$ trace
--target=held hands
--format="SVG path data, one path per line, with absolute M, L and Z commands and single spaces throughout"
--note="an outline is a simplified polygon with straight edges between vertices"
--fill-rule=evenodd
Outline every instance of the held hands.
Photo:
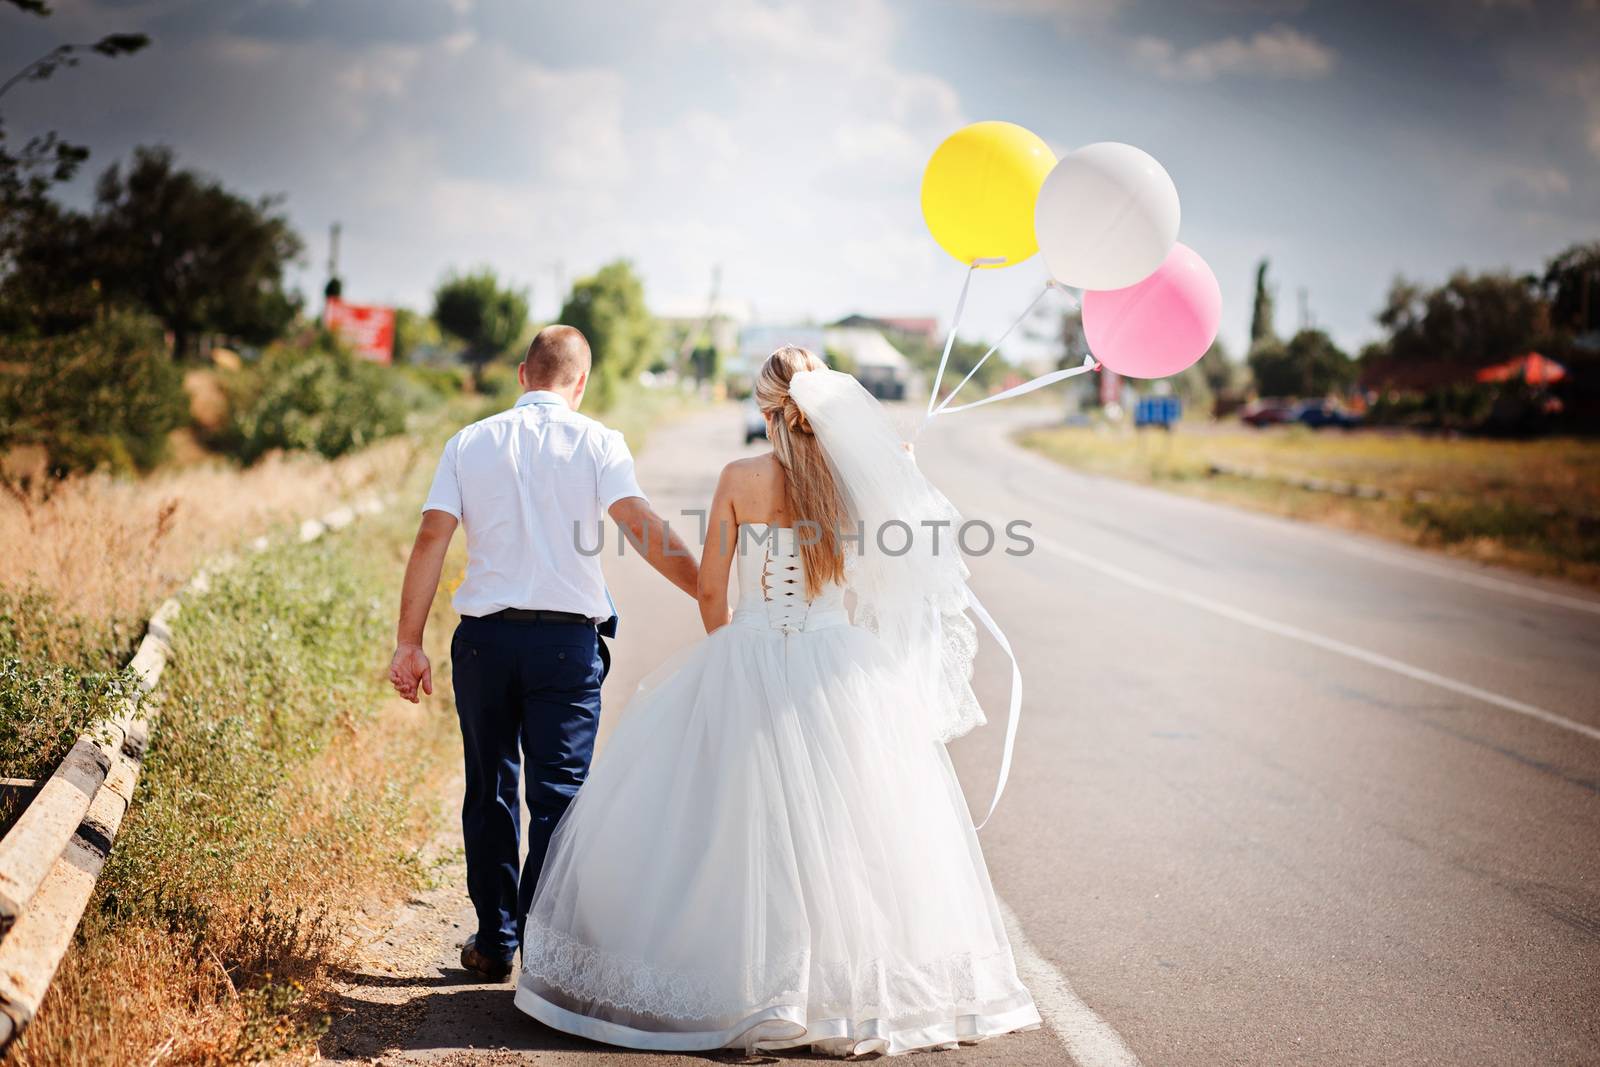
M 413 703 L 419 703 L 418 693 L 419 687 L 424 694 L 431 695 L 433 691 L 430 661 L 419 644 L 400 643 L 394 652 L 389 671 L 389 678 L 395 689 L 402 697 Z

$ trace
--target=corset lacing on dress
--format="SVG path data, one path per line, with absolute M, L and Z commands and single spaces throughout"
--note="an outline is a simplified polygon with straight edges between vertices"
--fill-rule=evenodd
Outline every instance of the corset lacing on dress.
M 765 536 L 740 538 L 737 561 L 739 597 L 732 621 L 740 625 L 774 631 L 787 635 L 813 631 L 837 625 L 850 625 L 842 586 L 830 583 L 812 599 L 807 599 L 805 572 L 795 529 L 785 527 L 768 527 L 763 524 L 748 524 L 766 531 Z
M 769 626 L 787 634 L 804 629 L 812 604 L 804 598 L 805 579 L 798 555 L 774 556 L 769 546 L 766 551 L 761 577 L 761 589 L 766 606 Z

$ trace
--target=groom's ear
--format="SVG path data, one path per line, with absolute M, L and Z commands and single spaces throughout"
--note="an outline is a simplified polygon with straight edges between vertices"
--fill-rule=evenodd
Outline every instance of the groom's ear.
M 525 392 L 528 388 L 527 373 L 527 365 L 525 360 L 517 365 L 517 377 L 519 385 Z

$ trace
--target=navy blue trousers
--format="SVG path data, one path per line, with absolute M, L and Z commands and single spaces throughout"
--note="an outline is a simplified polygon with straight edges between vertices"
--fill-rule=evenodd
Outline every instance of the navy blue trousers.
M 469 895 L 477 915 L 476 947 L 490 957 L 510 958 L 517 950 L 551 835 L 588 773 L 599 719 L 601 684 L 606 668 L 605 649 L 593 626 L 574 624 L 534 624 L 464 616 L 452 641 L 454 691 L 464 744 L 466 782 L 462 816 Z M 519 873 L 520 818 L 517 788 L 526 761 L 526 800 L 530 815 L 527 855 Z

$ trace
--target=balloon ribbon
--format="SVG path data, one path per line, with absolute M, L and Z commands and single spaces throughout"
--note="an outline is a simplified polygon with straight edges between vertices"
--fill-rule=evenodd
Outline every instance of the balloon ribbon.
M 1086 355 L 1081 366 L 1053 371 L 1011 388 L 979 400 L 952 407 L 942 405 L 932 414 L 937 415 L 949 414 L 1022 395 L 1061 381 L 1099 368 L 1101 363 L 1092 355 Z
M 967 593 L 969 607 L 1010 659 L 1011 669 L 1011 685 L 1004 745 L 994 793 L 987 812 L 977 827 L 980 831 L 993 815 L 998 805 L 1009 777 L 1020 717 L 1022 694 L 1022 678 L 1017 658 L 1006 636 L 969 587 Z
M 970 263 L 961 288 L 945 346 L 942 353 L 928 402 L 928 414 L 932 414 L 942 381 L 959 327 L 973 274 L 979 266 L 997 264 L 1005 262 L 1004 258 L 976 258 Z
M 955 396 L 975 375 L 981 367 L 997 350 L 1014 329 L 1027 319 L 1032 310 L 1051 288 L 1063 288 L 1052 279 L 1046 281 L 1044 286 L 1023 311 L 1006 329 L 999 338 L 974 364 L 963 379 L 937 406 L 929 411 L 924 421 L 924 425 L 949 405 Z M 1074 304 L 1078 302 L 1076 297 L 1072 297 Z

